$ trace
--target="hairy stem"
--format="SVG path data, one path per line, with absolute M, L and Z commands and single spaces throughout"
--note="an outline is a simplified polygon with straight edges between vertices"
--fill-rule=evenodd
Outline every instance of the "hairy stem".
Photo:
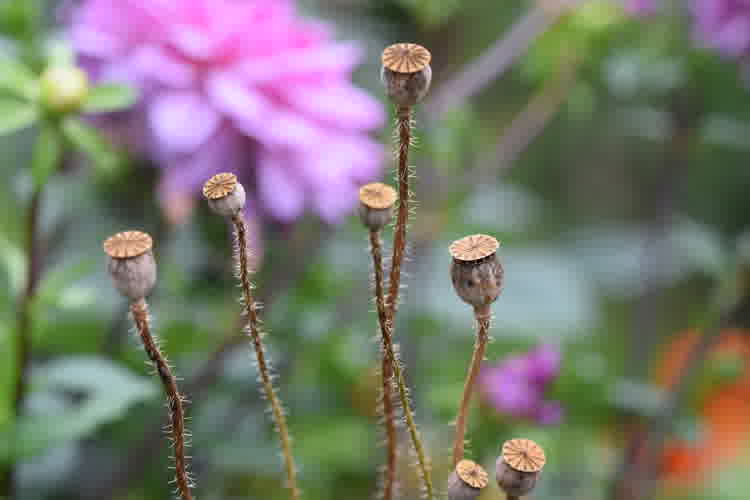
M 453 450 L 453 466 L 455 467 L 458 462 L 463 459 L 464 453 L 466 422 L 468 416 L 470 404 L 475 384 L 484 355 L 488 339 L 488 335 L 490 323 L 490 318 L 489 314 L 481 314 L 479 310 L 475 310 L 475 315 L 477 326 L 477 336 L 471 361 L 465 382 L 462 399 L 460 405 L 456 422 L 456 427 Z
M 388 295 L 386 303 L 388 316 L 393 322 L 398 304 L 398 298 L 400 289 L 401 269 L 405 255 L 407 226 L 409 214 L 410 197 L 408 156 L 411 139 L 411 108 L 399 107 L 397 111 L 398 157 L 398 170 L 397 174 L 398 184 L 398 199 L 397 218 L 395 230 L 390 274 Z
M 31 355 L 31 341 L 32 329 L 31 306 L 35 296 L 41 270 L 41 251 L 38 230 L 41 209 L 42 195 L 42 189 L 36 189 L 33 194 L 30 203 L 29 212 L 26 224 L 26 268 L 25 287 L 18 301 L 16 344 L 16 357 L 13 387 L 12 413 L 17 420 L 21 415 L 28 388 L 29 366 Z M 10 464 L 0 468 L 0 497 L 13 498 L 16 493 L 16 480 L 14 467 Z
M 187 471 L 187 458 L 185 454 L 185 432 L 183 398 L 178 389 L 175 378 L 166 359 L 161 352 L 151 333 L 148 311 L 148 307 L 144 299 L 131 303 L 130 309 L 139 335 L 147 355 L 153 364 L 162 383 L 166 395 L 169 410 L 170 425 L 174 454 L 176 481 L 177 489 L 182 500 L 192 500 L 191 488 L 192 482 Z
M 378 312 L 378 317 L 385 360 L 391 367 L 393 376 L 389 383 L 395 382 L 411 441 L 417 456 L 418 465 L 425 491 L 429 500 L 434 498 L 431 474 L 431 466 L 415 421 L 414 414 L 409 399 L 408 390 L 403 371 L 393 343 L 393 321 L 387 314 L 386 306 L 382 294 L 382 287 L 379 294 L 376 286 L 376 305 Z M 377 259 L 374 253 L 373 260 Z
M 395 411 L 393 403 L 393 387 L 392 383 L 393 371 L 391 359 L 386 353 L 385 345 L 386 341 L 383 338 L 383 354 L 381 371 L 382 379 L 383 422 L 385 427 L 386 445 L 386 466 L 384 478 L 383 500 L 393 500 L 396 477 L 397 455 L 397 437 L 395 419 Z M 378 230 L 370 230 L 370 240 L 375 280 L 375 296 L 380 326 L 385 324 L 387 320 L 384 299 L 384 288 L 383 284 L 384 276 L 382 258 L 382 247 Z M 383 336 L 387 329 L 382 329 Z
M 281 400 L 278 396 L 272 383 L 270 361 L 267 357 L 265 352 L 257 309 L 257 304 L 253 298 L 248 259 L 247 236 L 247 228 L 246 223 L 241 214 L 231 217 L 235 227 L 239 278 L 243 294 L 243 300 L 247 321 L 247 329 L 255 350 L 258 370 L 264 395 L 270 404 L 275 425 L 278 432 L 287 476 L 287 486 L 290 491 L 290 497 L 294 500 L 300 499 L 300 491 L 297 486 L 296 469 L 288 427 Z

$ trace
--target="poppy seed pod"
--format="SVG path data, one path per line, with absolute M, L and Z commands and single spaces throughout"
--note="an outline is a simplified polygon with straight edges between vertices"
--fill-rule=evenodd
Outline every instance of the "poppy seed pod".
M 145 298 L 151 291 L 155 285 L 157 276 L 155 260 L 152 251 L 152 239 L 148 234 L 138 231 L 124 231 L 116 234 L 106 239 L 103 245 L 104 250 L 108 257 L 107 268 L 113 280 L 115 288 L 123 295 L 133 301 Z
M 504 443 L 501 453 L 496 462 L 496 479 L 500 488 L 508 495 L 518 497 L 526 495 L 532 491 L 536 484 L 542 469 L 546 462 L 546 458 L 543 449 L 533 441 L 526 439 L 513 439 Z
M 203 186 L 203 195 L 207 200 L 209 206 L 213 212 L 219 215 L 229 217 L 236 215 L 243 209 L 246 201 L 246 194 L 244 188 L 235 175 L 231 173 L 219 173 L 210 178 Z
M 449 477 L 448 482 L 448 496 L 449 500 L 475 500 L 480 494 L 482 489 L 488 485 L 488 474 L 480 465 L 470 460 L 465 459 L 458 462 L 454 470 Z
M 377 231 L 381 229 L 392 219 L 392 210 L 397 198 L 396 190 L 387 184 L 377 182 L 364 185 L 360 188 L 359 193 L 360 206 L 359 213 L 363 225 L 373 231 Z
M 430 87 L 432 72 L 430 65 L 431 55 L 429 51 L 420 45 L 409 43 L 397 43 L 386 48 L 382 54 L 381 80 L 386 88 L 386 94 L 397 106 L 407 108 L 412 107 L 426 95 Z
M 494 238 L 487 235 L 478 234 L 465 237 L 454 242 L 450 245 L 449 250 L 453 258 L 451 265 L 451 277 L 454 288 L 458 296 L 463 300 L 476 308 L 484 308 L 496 300 L 502 290 L 503 280 L 503 268 L 496 254 L 500 243 Z

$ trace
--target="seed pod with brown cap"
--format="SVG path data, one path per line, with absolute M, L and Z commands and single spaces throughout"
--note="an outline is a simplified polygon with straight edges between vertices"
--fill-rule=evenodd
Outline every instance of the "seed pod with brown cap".
M 404 108 L 411 108 L 426 95 L 430 87 L 432 72 L 430 65 L 431 55 L 429 51 L 420 45 L 409 43 L 397 43 L 388 47 L 383 51 L 381 59 L 382 60 L 381 79 L 386 88 L 387 96 L 398 106 Z
M 496 300 L 502 291 L 503 279 L 503 268 L 496 254 L 499 244 L 498 240 L 491 236 L 480 234 L 467 236 L 454 242 L 448 247 L 453 259 L 450 270 L 453 285 L 456 292 L 460 298 L 477 309 L 487 309 L 490 304 Z
M 393 212 L 392 210 L 397 198 L 396 190 L 387 184 L 376 182 L 367 184 L 361 187 L 359 191 L 360 208 L 359 212 L 363 225 L 372 231 L 379 231 L 383 227 L 391 220 Z
M 535 486 L 543 468 L 546 462 L 545 452 L 537 443 L 528 439 L 512 439 L 504 443 L 496 464 L 496 479 L 500 488 L 510 497 L 518 497 L 526 495 L 532 491 Z
M 219 173 L 210 178 L 203 186 L 203 194 L 207 200 L 209 206 L 216 214 L 227 217 L 233 216 L 240 212 L 244 207 L 246 200 L 246 193 L 242 184 L 238 182 L 236 175 L 229 173 Z
M 488 474 L 480 465 L 468 459 L 464 459 L 459 462 L 449 477 L 448 482 L 448 496 L 449 500 L 473 500 L 478 497 L 482 489 L 486 487 L 488 483 Z
M 152 290 L 156 282 L 156 265 L 152 250 L 153 240 L 148 234 L 138 231 L 124 231 L 107 238 L 103 244 L 104 250 L 108 257 L 107 268 L 117 290 L 132 301 L 137 301 L 146 297 Z

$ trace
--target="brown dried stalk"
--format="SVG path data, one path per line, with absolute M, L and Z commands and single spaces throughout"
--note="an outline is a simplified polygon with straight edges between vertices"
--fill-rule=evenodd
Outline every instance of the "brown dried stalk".
M 453 450 L 453 466 L 455 467 L 464 456 L 465 437 L 466 421 L 468 416 L 468 412 L 475 384 L 484 355 L 489 336 L 490 321 L 489 308 L 485 308 L 485 314 L 481 313 L 479 307 L 475 311 L 475 316 L 477 324 L 477 336 L 471 361 L 465 382 L 461 403 L 456 422 L 456 429 Z
M 249 260 L 247 244 L 247 226 L 241 212 L 231 217 L 236 233 L 236 257 L 238 261 L 238 274 L 243 294 L 243 304 L 247 318 L 247 331 L 252 341 L 257 361 L 257 366 L 260 377 L 263 392 L 270 405 L 276 429 L 279 435 L 280 443 L 285 465 L 287 480 L 286 486 L 290 491 L 290 497 L 294 500 L 298 500 L 301 493 L 297 486 L 296 469 L 287 422 L 282 403 L 272 383 L 270 361 L 266 355 L 262 340 L 263 336 L 257 311 L 258 306 L 253 297 L 250 279 Z
M 381 327 L 383 342 L 383 355 L 381 368 L 382 382 L 382 395 L 383 413 L 386 441 L 386 465 L 384 479 L 383 500 L 393 500 L 396 478 L 397 454 L 397 436 L 395 418 L 395 410 L 393 402 L 393 387 L 392 383 L 393 371 L 390 356 L 386 354 L 386 343 L 392 340 L 386 341 L 385 335 L 390 335 L 389 329 L 383 327 L 387 322 L 384 298 L 382 251 L 379 230 L 370 230 L 370 240 L 375 280 L 375 294 L 379 323 Z
M 167 361 L 161 352 L 151 333 L 147 304 L 144 298 L 131 303 L 130 308 L 137 330 L 147 355 L 153 364 L 164 388 L 170 415 L 170 429 L 174 455 L 177 490 L 182 500 L 192 500 L 192 495 L 190 489 L 193 484 L 187 469 L 187 458 L 185 454 L 185 428 L 184 419 L 183 396 L 179 393 L 175 378 Z
M 390 272 L 388 297 L 386 303 L 388 316 L 393 322 L 398 305 L 398 299 L 400 288 L 401 269 L 405 255 L 406 245 L 406 236 L 411 196 L 409 184 L 410 173 L 408 163 L 409 150 L 411 143 L 411 131 L 412 111 L 410 107 L 400 107 L 397 110 L 398 158 L 398 169 L 397 173 L 398 185 L 398 207 Z

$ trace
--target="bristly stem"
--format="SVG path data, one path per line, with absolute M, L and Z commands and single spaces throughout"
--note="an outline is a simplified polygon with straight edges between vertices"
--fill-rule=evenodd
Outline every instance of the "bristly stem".
M 28 389 L 29 367 L 31 356 L 31 341 L 32 329 L 31 306 L 34 299 L 41 272 L 41 251 L 38 230 L 42 199 L 42 188 L 37 188 L 32 195 L 26 225 L 26 268 L 25 287 L 18 301 L 16 341 L 16 357 L 13 387 L 12 412 L 15 419 L 19 418 L 22 412 L 26 395 Z M 14 498 L 16 486 L 15 470 L 11 464 L 0 468 L 0 497 Z
M 429 500 L 434 498 L 431 474 L 431 467 L 419 432 L 416 423 L 409 399 L 408 390 L 400 361 L 393 343 L 393 323 L 387 312 L 381 289 L 379 294 L 376 286 L 376 306 L 378 310 L 378 317 L 385 360 L 390 365 L 392 372 L 391 383 L 395 382 L 411 441 L 417 456 L 418 466 L 427 496 Z M 375 252 L 372 259 L 376 260 Z
M 393 371 L 390 357 L 386 355 L 385 338 L 383 338 L 383 354 L 381 370 L 382 380 L 382 391 L 383 421 L 385 429 L 386 445 L 386 466 L 384 475 L 383 500 L 393 500 L 396 478 L 397 454 L 397 436 L 395 418 L 395 411 L 393 403 L 393 387 L 392 383 Z M 382 258 L 382 249 L 379 230 L 370 230 L 370 240 L 375 280 L 375 296 L 380 327 L 386 324 L 387 320 L 384 299 L 384 276 Z M 387 329 L 381 328 L 382 335 L 388 334 Z
M 398 106 L 396 110 L 398 142 L 398 205 L 387 300 L 382 302 L 383 310 L 378 312 L 385 354 L 390 360 L 398 392 L 409 434 L 417 456 L 418 464 L 428 499 L 432 500 L 433 492 L 430 465 L 414 417 L 409 400 L 408 391 L 400 362 L 394 348 L 392 337 L 400 289 L 401 269 L 405 255 L 406 245 L 406 236 L 411 195 L 409 184 L 410 175 L 408 157 L 411 141 L 412 109 L 408 107 Z
M 264 395 L 270 404 L 275 425 L 278 432 L 287 476 L 287 486 L 290 491 L 290 497 L 294 500 L 300 499 L 300 491 L 297 486 L 296 467 L 293 455 L 288 427 L 281 400 L 278 396 L 272 383 L 270 362 L 267 358 L 262 340 L 262 334 L 257 310 L 258 306 L 253 297 L 250 279 L 249 259 L 247 244 L 247 229 L 245 221 L 241 213 L 231 217 L 236 233 L 236 237 L 238 268 L 239 278 L 243 294 L 243 304 L 247 320 L 247 330 L 250 336 L 256 354 L 257 366 Z
M 456 422 L 456 427 L 453 451 L 453 466 L 455 467 L 459 461 L 463 459 L 464 455 L 466 421 L 468 417 L 469 409 L 474 388 L 489 337 L 490 315 L 488 310 L 480 311 L 480 309 L 475 309 L 475 315 L 477 326 L 477 336 L 471 361 L 465 382 L 462 399 L 460 405 Z
M 162 383 L 167 398 L 167 402 L 170 414 L 170 426 L 175 465 L 175 479 L 181 500 L 192 500 L 191 488 L 192 482 L 187 471 L 188 465 L 185 453 L 186 443 L 185 420 L 182 395 L 178 391 L 176 380 L 166 359 L 161 352 L 151 333 L 147 302 L 143 299 L 132 303 L 130 309 L 139 335 L 147 355 L 153 364 Z
M 408 161 L 409 150 L 411 141 L 411 128 L 412 112 L 410 107 L 397 107 L 398 158 L 397 174 L 398 184 L 398 200 L 397 217 L 394 237 L 389 284 L 388 296 L 386 302 L 388 317 L 393 321 L 397 310 L 400 287 L 401 271 L 406 249 L 406 237 L 411 193 L 409 185 L 409 179 L 410 175 Z

